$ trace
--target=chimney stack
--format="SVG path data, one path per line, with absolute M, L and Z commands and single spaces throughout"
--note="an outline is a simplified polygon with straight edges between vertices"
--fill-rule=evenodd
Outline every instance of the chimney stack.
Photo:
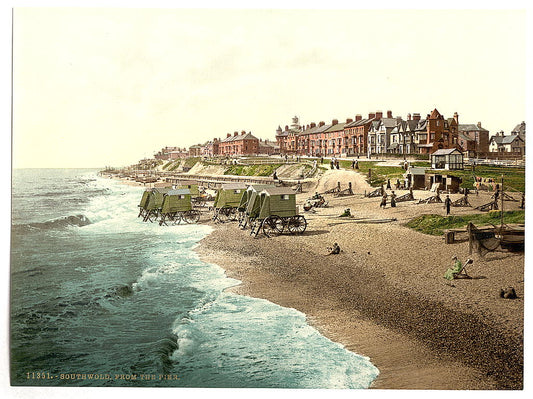
M 285 126 L 285 131 L 288 131 L 289 129 L 288 125 Z
M 354 119 L 349 118 L 346 119 L 346 124 L 348 124 L 354 121 L 352 120 Z
M 376 111 L 375 118 L 379 120 L 382 118 L 383 114 L 383 112 L 381 111 Z
M 229 133 L 227 133 L 227 138 L 231 137 L 231 134 Z
M 325 125 L 325 123 L 326 122 L 322 121 L 320 122 L 319 123 L 319 127 L 321 127 Z
M 361 114 L 357 114 L 355 117 L 355 121 L 358 121 L 362 119 L 362 115 Z
M 369 113 L 369 119 L 373 119 L 377 116 L 376 115 L 375 113 Z
M 236 130 L 234 133 L 234 137 L 238 136 L 238 132 Z
M 316 123 L 312 122 L 310 125 L 311 129 L 312 128 L 316 127 Z
M 482 126 L 481 122 L 478 122 L 477 125 L 478 128 L 481 128 Z
M 243 135 L 247 133 L 243 130 L 244 131 L 241 131 L 242 136 Z
M 454 119 L 457 124 L 459 124 L 459 116 L 457 112 L 455 112 L 453 116 Z
M 338 124 L 338 120 L 337 119 L 333 119 L 332 121 L 332 125 L 334 125 Z
M 411 115 L 409 112 L 407 115 L 407 120 L 410 121 L 411 119 Z
M 387 112 L 387 118 L 393 118 L 392 113 L 391 109 L 390 111 L 389 109 Z
M 418 121 L 421 119 L 420 113 L 413 113 L 413 120 Z

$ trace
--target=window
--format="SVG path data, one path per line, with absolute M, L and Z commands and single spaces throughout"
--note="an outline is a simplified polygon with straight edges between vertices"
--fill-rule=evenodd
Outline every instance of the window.
M 281 199 L 284 200 L 289 200 L 289 194 L 285 194 L 281 196 Z
M 242 190 L 238 189 L 233 191 L 235 192 L 233 193 L 238 194 L 242 192 L 240 191 Z
M 179 199 L 185 199 L 185 195 L 179 195 Z

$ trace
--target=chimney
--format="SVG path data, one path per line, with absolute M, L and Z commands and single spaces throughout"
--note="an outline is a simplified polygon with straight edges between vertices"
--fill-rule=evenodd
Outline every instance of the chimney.
M 310 125 L 311 129 L 312 128 L 316 127 L 316 123 L 312 122 Z
M 234 133 L 234 137 L 238 136 L 239 133 L 236 131 Z
M 481 122 L 478 122 L 477 125 L 478 128 L 481 128 L 482 127 Z
M 227 133 L 227 138 L 231 137 L 231 134 L 229 133 Z
M 420 113 L 413 113 L 413 120 L 418 121 L 421 119 Z
M 322 121 L 319 123 L 319 127 L 321 127 L 325 125 L 325 123 L 326 122 Z
M 346 119 L 346 124 L 348 124 L 354 121 L 352 120 L 354 119 L 349 118 Z
M 409 112 L 407 115 L 407 120 L 410 121 L 411 119 L 411 115 Z
M 459 116 L 457 112 L 455 112 L 453 116 L 454 119 L 457 124 L 459 124 Z
M 389 110 L 387 112 L 387 118 L 392 118 L 393 116 L 392 117 L 392 112 L 393 111 Z
M 379 120 L 382 118 L 383 114 L 383 112 L 381 111 L 376 111 L 375 118 Z
M 362 119 L 362 115 L 360 114 L 358 114 L 355 116 L 355 120 L 358 121 Z
M 373 119 L 377 116 L 376 115 L 375 113 L 369 113 L 369 119 Z
M 285 131 L 288 131 L 289 129 L 288 125 L 285 126 Z
M 334 125 L 338 124 L 338 120 L 337 119 L 333 119 L 332 121 L 332 125 Z
M 242 136 L 243 135 L 247 133 L 243 130 L 244 131 L 241 131 Z

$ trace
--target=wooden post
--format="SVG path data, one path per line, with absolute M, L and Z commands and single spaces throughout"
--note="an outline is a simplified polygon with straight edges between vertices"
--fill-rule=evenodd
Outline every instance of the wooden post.
M 501 230 L 503 229 L 504 217 L 503 213 L 504 211 L 504 196 L 503 175 L 502 173 L 501 180 L 501 222 L 500 233 L 501 235 Z

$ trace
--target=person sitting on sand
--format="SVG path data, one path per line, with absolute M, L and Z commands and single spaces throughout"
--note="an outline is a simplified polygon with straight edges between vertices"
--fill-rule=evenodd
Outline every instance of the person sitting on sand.
M 339 245 L 335 242 L 332 248 L 329 248 L 327 249 L 331 251 L 326 255 L 330 255 L 339 254 L 341 250 Z

